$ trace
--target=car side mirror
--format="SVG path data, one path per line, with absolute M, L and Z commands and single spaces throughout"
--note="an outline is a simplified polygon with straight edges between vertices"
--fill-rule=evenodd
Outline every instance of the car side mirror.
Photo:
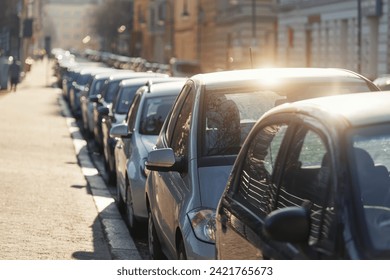
M 132 133 L 128 131 L 128 127 L 127 124 L 120 124 L 113 126 L 110 130 L 110 137 L 116 138 L 114 137 L 121 138 L 127 138 L 131 137 Z
M 99 102 L 99 99 L 97 95 L 93 96 L 90 96 L 89 99 L 90 102 L 95 102 L 95 103 Z
M 182 161 L 181 159 L 177 159 L 175 155 L 173 150 L 170 148 L 161 148 L 163 149 L 158 149 L 150 151 L 146 162 L 145 165 L 148 170 L 164 172 L 174 171 L 181 172 L 184 170 L 183 166 Z
M 107 107 L 99 107 L 98 110 L 99 115 L 104 116 L 108 116 L 109 114 L 109 108 Z
M 279 209 L 272 212 L 265 218 L 264 225 L 263 229 L 265 234 L 270 238 L 277 241 L 295 243 L 301 243 L 307 241 L 309 236 L 310 230 L 310 221 L 309 212 L 306 208 L 302 207 L 288 207 Z

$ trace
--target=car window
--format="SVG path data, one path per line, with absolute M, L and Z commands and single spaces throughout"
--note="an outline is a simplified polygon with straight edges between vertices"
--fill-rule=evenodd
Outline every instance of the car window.
M 355 200 L 358 206 L 357 210 L 362 210 L 362 212 L 357 212 L 363 214 L 365 226 L 362 228 L 367 228 L 367 232 L 372 243 L 376 250 L 390 250 L 390 179 L 389 175 L 390 163 L 389 146 L 390 148 L 390 127 L 386 124 L 374 126 L 369 126 L 357 129 L 352 131 L 351 143 L 353 148 L 350 157 L 350 164 L 354 182 L 354 186 L 358 186 L 358 188 L 353 190 L 360 195 Z
M 117 93 L 120 81 L 118 80 L 119 81 L 114 81 L 110 82 L 104 90 L 103 95 L 104 100 L 109 103 L 111 103 L 114 99 Z
M 141 100 L 141 96 L 142 95 L 138 94 L 134 97 L 134 99 L 128 112 L 127 118 L 128 124 L 128 130 L 131 132 L 133 132 L 135 127 L 136 118 L 138 110 Z
M 182 106 L 187 98 L 187 96 L 192 87 L 193 87 L 191 82 L 188 82 L 183 88 L 179 94 L 178 98 L 173 106 L 172 113 L 167 124 L 166 132 L 165 133 L 165 137 L 167 141 L 167 143 L 171 143 L 172 141 L 172 137 L 173 131 L 175 127 L 176 122 Z
M 189 135 L 191 124 L 192 113 L 194 102 L 195 93 L 192 89 L 188 94 L 180 111 L 177 117 L 176 125 L 175 125 L 172 136 L 171 148 L 172 148 L 176 156 L 187 156 L 188 146 Z
M 276 101 L 283 97 L 271 91 L 260 91 L 256 88 L 246 89 L 227 89 L 215 91 L 208 91 L 205 95 L 204 117 L 202 130 L 202 156 L 236 155 L 240 149 L 243 142 L 256 121 L 267 111 L 275 106 Z
M 100 91 L 104 84 L 105 80 L 103 79 L 99 79 L 95 81 L 92 84 L 92 86 L 89 92 L 89 94 L 90 96 L 96 94 Z
M 252 140 L 245 157 L 239 181 L 237 193 L 237 198 L 243 202 L 255 213 L 261 216 L 267 215 L 272 209 L 275 200 L 276 188 L 272 180 L 277 157 L 283 140 L 286 134 L 287 125 L 283 124 L 274 125 L 268 126 L 260 130 Z
M 290 206 L 304 206 L 309 210 L 311 228 L 310 226 L 309 244 L 315 244 L 320 241 L 329 242 L 332 231 L 330 230 L 333 225 L 334 210 L 332 188 L 331 190 L 333 169 L 331 162 L 330 154 L 321 136 L 317 132 L 301 126 L 296 132 L 287 155 L 279 191 L 276 208 L 282 208 Z
M 140 129 L 139 127 L 140 134 L 149 135 L 158 135 L 160 131 L 164 121 L 170 110 L 174 101 L 175 101 L 176 96 L 165 96 L 161 97 L 147 98 L 144 103 L 142 110 L 140 124 Z
M 113 103 L 113 112 L 117 113 L 118 114 L 127 114 L 130 107 L 133 101 L 136 92 L 139 87 L 137 84 L 136 86 L 126 87 L 120 87 L 118 93 L 118 95 Z

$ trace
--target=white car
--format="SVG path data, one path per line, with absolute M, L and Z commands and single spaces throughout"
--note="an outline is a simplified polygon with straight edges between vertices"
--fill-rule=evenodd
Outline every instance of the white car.
M 155 84 L 141 87 L 137 92 L 128 113 L 126 122 L 112 127 L 110 131 L 111 136 L 117 138 L 117 142 L 114 149 L 117 183 L 117 202 L 120 208 L 124 209 L 127 217 L 128 225 L 132 233 L 137 233 L 142 225 L 142 222 L 146 222 L 148 217 L 145 196 L 145 183 L 146 179 L 145 164 L 148 153 L 156 145 L 156 141 L 161 128 L 174 102 L 186 80 L 171 82 L 166 78 L 167 82 L 161 83 L 161 79 Z

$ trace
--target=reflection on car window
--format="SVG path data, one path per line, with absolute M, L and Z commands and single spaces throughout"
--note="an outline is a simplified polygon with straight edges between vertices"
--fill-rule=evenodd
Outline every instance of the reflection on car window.
M 238 189 L 238 199 L 241 199 L 247 202 L 248 206 L 256 213 L 261 216 L 267 215 L 272 209 L 273 201 L 275 201 L 276 191 L 276 187 L 272 181 L 273 172 L 280 147 L 285 135 L 287 126 L 284 123 L 279 125 L 268 126 L 260 130 L 253 139 L 245 157 L 243 168 L 241 172 Z
M 332 197 L 330 196 L 331 192 L 331 175 L 333 172 L 329 153 L 321 137 L 315 132 L 302 127 L 297 130 L 294 140 L 291 145 L 291 149 L 286 158 L 287 159 L 284 173 L 282 176 L 282 180 L 278 199 L 277 208 L 282 208 L 290 206 L 303 206 L 308 208 L 310 215 L 311 226 L 309 238 L 309 244 L 316 244 L 323 239 L 326 240 L 332 232 L 331 228 L 333 224 L 334 209 Z
M 109 83 L 103 94 L 103 97 L 106 102 L 111 103 L 114 99 L 116 95 L 119 85 L 120 81 L 114 81 L 110 83 Z
M 158 135 L 165 120 L 175 100 L 176 96 L 164 96 L 166 97 L 148 98 L 145 102 L 142 111 L 140 125 L 140 133 L 147 135 Z
M 188 141 L 191 123 L 194 100 L 195 95 L 193 91 L 190 91 L 187 96 L 183 105 L 178 115 L 175 127 L 173 131 L 172 140 L 171 146 L 173 150 L 178 157 L 187 155 L 188 147 Z
M 205 117 L 203 129 L 203 133 L 202 156 L 228 155 L 236 155 L 241 147 L 242 144 L 255 122 L 268 110 L 275 106 L 276 101 L 282 97 L 270 91 L 253 91 L 231 92 L 227 88 L 225 92 L 220 90 L 218 92 L 210 91 L 205 94 Z
M 135 86 L 131 87 L 122 87 L 119 92 L 118 97 L 116 100 L 115 104 L 112 105 L 115 106 L 115 112 L 119 114 L 126 114 L 128 111 L 133 101 L 136 92 L 139 87 L 140 86 Z
M 299 155 L 299 162 L 301 163 L 301 167 L 320 167 L 321 165 L 322 160 L 325 154 L 325 148 L 321 140 L 318 136 L 318 135 L 311 131 L 308 131 L 305 138 L 304 139 L 303 145 L 301 151 Z
M 97 80 L 97 81 L 93 83 L 91 90 L 90 88 L 89 94 L 97 94 L 100 90 L 104 84 L 104 80 L 103 79 L 101 80 Z

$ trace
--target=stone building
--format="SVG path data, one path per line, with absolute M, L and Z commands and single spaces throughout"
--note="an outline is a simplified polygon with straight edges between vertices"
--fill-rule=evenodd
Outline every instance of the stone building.
M 201 0 L 134 0 L 134 38 L 139 38 L 134 43 L 135 53 L 149 60 L 167 63 L 173 57 L 177 59 L 199 62 L 205 72 L 221 69 L 230 69 L 263 65 L 268 65 L 274 62 L 276 41 L 275 32 L 275 15 L 273 9 L 274 0 L 217 0 L 211 1 Z
M 388 0 L 279 0 L 276 5 L 278 18 L 278 37 L 277 60 L 280 66 L 327 67 L 337 67 L 349 69 L 360 73 L 372 79 L 384 73 L 389 73 L 389 9 Z

